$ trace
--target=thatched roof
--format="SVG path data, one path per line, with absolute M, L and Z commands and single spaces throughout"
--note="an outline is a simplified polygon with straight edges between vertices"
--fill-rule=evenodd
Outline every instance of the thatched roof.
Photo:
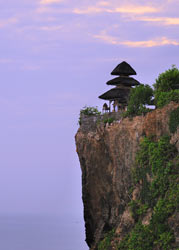
M 111 80 L 106 83 L 108 85 L 117 85 L 115 86 L 119 85 L 123 85 L 128 87 L 133 86 L 140 85 L 140 83 L 138 81 L 131 77 L 117 77 Z
M 111 75 L 123 75 L 127 76 L 132 75 L 136 75 L 136 73 L 134 69 L 127 63 L 124 61 L 118 65 L 111 73 Z
M 114 88 L 106 92 L 100 96 L 99 97 L 100 99 L 109 100 L 117 100 L 122 103 L 127 103 L 128 98 L 130 90 L 128 89 L 127 89 Z

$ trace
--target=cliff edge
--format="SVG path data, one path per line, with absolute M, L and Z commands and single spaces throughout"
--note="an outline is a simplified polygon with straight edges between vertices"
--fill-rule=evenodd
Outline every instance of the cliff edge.
M 170 137 L 170 143 L 174 145 L 178 151 L 174 156 L 177 157 L 179 150 L 179 129 L 173 134 L 170 133 L 169 126 L 169 118 L 171 111 L 179 107 L 179 104 L 172 102 L 161 109 L 154 110 L 143 116 L 138 116 L 131 118 L 123 118 L 114 122 L 109 125 L 99 122 L 94 128 L 94 120 L 90 128 L 90 121 L 86 127 L 81 125 L 75 137 L 77 150 L 80 162 L 82 173 L 82 195 L 84 207 L 84 216 L 86 232 L 86 241 L 90 249 L 124 249 L 117 247 L 126 236 L 134 227 L 138 220 L 132 215 L 129 203 L 138 199 L 139 194 L 141 190 L 142 181 L 140 179 L 132 188 L 132 170 L 136 160 L 136 155 L 140 147 L 141 140 L 146 137 L 152 137 L 154 141 L 158 141 L 162 136 L 168 134 Z M 177 210 L 171 212 L 168 223 L 173 233 L 175 238 L 170 249 L 177 249 L 179 246 L 179 214 Z M 148 225 L 152 215 L 152 209 L 148 206 L 144 216 L 140 218 L 142 225 Z M 103 247 L 99 248 L 99 243 L 104 239 L 108 233 L 114 234 L 111 238 L 108 234 L 110 241 L 107 248 Z M 151 249 L 165 249 L 155 247 Z M 151 177 L 148 175 L 149 183 Z

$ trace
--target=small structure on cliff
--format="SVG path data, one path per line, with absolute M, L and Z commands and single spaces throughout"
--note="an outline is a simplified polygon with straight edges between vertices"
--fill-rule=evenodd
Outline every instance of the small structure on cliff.
M 129 76 L 132 75 L 136 75 L 136 74 L 135 70 L 126 62 L 124 61 L 118 65 L 117 66 L 111 73 L 111 75 L 115 75 L 119 76 L 111 80 L 106 83 L 108 85 L 112 85 L 117 86 L 99 96 L 100 99 L 107 100 L 109 101 L 109 107 L 107 106 L 106 108 L 106 102 L 103 106 L 103 110 L 106 111 L 111 111 L 111 104 L 113 104 L 113 112 L 123 110 L 127 106 L 130 90 L 133 86 L 140 85 L 140 83 L 136 80 L 133 78 Z

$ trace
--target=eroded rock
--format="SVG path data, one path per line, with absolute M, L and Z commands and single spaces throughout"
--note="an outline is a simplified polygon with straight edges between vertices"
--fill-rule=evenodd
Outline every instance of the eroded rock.
M 138 116 L 131 119 L 127 118 L 123 119 L 119 122 L 113 122 L 110 126 L 106 126 L 102 123 L 99 123 L 95 128 L 94 123 L 91 130 L 90 125 L 87 121 L 87 127 L 80 128 L 75 136 L 76 144 L 82 172 L 82 195 L 84 207 L 84 215 L 86 231 L 86 240 L 88 245 L 91 249 L 95 249 L 99 241 L 104 237 L 105 233 L 115 227 L 122 231 L 128 230 L 130 224 L 131 226 L 133 222 L 128 209 L 128 204 L 131 199 L 128 193 L 131 186 L 131 169 L 134 163 L 136 152 L 138 151 L 140 142 L 144 136 L 153 136 L 157 139 L 164 134 L 170 134 L 168 124 L 170 112 L 179 106 L 179 104 L 171 103 L 161 109 L 157 109 L 149 113 L 145 116 Z M 172 136 L 171 142 L 178 144 L 178 132 Z M 150 218 L 150 214 L 149 212 L 143 223 L 146 224 Z M 132 194 L 134 199 L 137 199 L 137 191 Z

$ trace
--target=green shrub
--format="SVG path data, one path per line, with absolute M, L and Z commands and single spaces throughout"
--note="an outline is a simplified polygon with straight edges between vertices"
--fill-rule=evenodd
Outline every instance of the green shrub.
M 145 214 L 147 212 L 148 206 L 147 204 L 142 204 L 141 201 L 137 200 L 131 200 L 129 204 L 130 210 L 133 218 L 136 222 L 140 217 L 140 216 Z
M 100 112 L 99 111 L 97 106 L 95 107 L 90 107 L 84 106 L 86 107 L 82 107 L 84 108 L 80 110 L 80 115 L 84 114 L 85 115 L 89 116 L 94 115 L 99 115 L 102 113 Z
M 170 113 L 169 124 L 169 128 L 171 133 L 175 133 L 179 125 L 179 106 L 178 108 L 174 110 Z
M 179 102 L 179 89 L 178 91 L 179 85 L 179 70 L 174 66 L 172 66 L 172 68 L 160 74 L 158 78 L 156 79 L 156 83 L 153 85 L 154 87 L 155 103 L 157 107 L 162 107 L 167 104 L 171 101 Z
M 158 108 L 161 108 L 167 104 L 168 104 L 172 101 L 177 102 L 175 103 L 179 103 L 179 90 L 172 90 L 168 92 L 157 92 L 156 96 L 155 97 L 155 103 Z
M 133 217 L 136 223 L 133 229 L 120 243 L 118 247 L 119 250 L 141 250 L 145 249 L 148 250 L 157 249 L 168 250 L 172 249 L 172 244 L 175 240 L 173 232 L 170 229 L 167 223 L 169 218 L 179 206 L 179 184 L 178 180 L 179 172 L 179 159 L 175 146 L 170 144 L 170 138 L 167 136 L 162 136 L 159 141 L 155 141 L 151 138 L 144 138 L 140 145 L 140 149 L 137 154 L 134 168 L 132 172 L 134 182 L 134 186 L 137 183 L 141 185 L 141 189 L 138 200 L 132 200 L 129 204 Z M 148 225 L 142 225 L 141 221 L 149 207 L 152 212 L 152 215 Z M 147 178 L 147 175 L 150 175 L 150 182 Z
M 98 250 L 106 250 L 110 249 L 111 243 L 111 241 L 114 236 L 115 231 L 114 229 L 110 231 L 105 235 L 105 236 L 103 240 L 99 242 L 101 243 L 98 244 Z
M 101 113 L 98 109 L 98 107 L 90 107 L 86 106 L 84 107 L 80 110 L 80 114 L 79 121 L 78 122 L 80 126 L 81 124 L 81 117 L 84 115 L 89 116 L 100 115 Z
M 132 231 L 128 240 L 128 248 L 126 249 L 133 250 L 152 250 L 153 248 L 153 242 L 154 238 L 150 231 L 148 226 L 142 225 L 141 222 L 138 222 Z
M 150 105 L 152 102 L 153 92 L 152 88 L 148 85 L 144 85 L 142 84 L 132 89 L 131 88 L 129 99 L 127 110 L 127 111 L 128 112 L 124 113 L 124 117 L 128 116 L 132 116 L 145 114 L 151 110 L 144 105 Z
M 156 79 L 156 83 L 152 86 L 154 86 L 154 92 L 166 92 L 177 89 L 179 82 L 179 70 L 173 65 L 171 69 L 167 70 L 159 75 L 160 76 Z
M 115 120 L 115 118 L 111 117 L 110 118 L 106 118 L 103 120 L 104 124 L 108 124 L 106 123 L 110 124 L 114 122 Z
M 132 173 L 134 182 L 133 185 L 133 190 L 134 190 L 136 183 L 141 186 L 138 200 L 131 200 L 129 204 L 130 209 L 135 222 L 132 230 L 124 236 L 123 240 L 118 244 L 116 240 L 116 236 L 113 230 L 106 234 L 105 238 L 98 244 L 98 250 L 107 250 L 112 249 L 111 243 L 119 245 L 117 245 L 115 249 L 122 250 L 152 250 L 154 249 L 171 250 L 175 239 L 174 234 L 168 225 L 168 219 L 174 212 L 179 210 L 179 157 L 175 146 L 170 144 L 170 136 L 163 136 L 157 141 L 152 138 L 146 138 L 141 142 L 139 150 L 136 157 L 136 162 Z M 151 212 L 151 217 L 148 225 L 143 225 L 142 221 L 149 208 Z M 147 180 L 147 175 L 150 175 L 151 179 Z

